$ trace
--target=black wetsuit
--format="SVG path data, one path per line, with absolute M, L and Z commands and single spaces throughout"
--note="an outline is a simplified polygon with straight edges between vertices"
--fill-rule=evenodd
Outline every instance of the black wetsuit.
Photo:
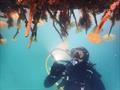
M 84 62 L 80 62 L 82 63 L 78 63 L 74 65 L 72 63 L 68 63 L 66 66 L 66 77 L 64 83 L 64 90 L 81 90 L 81 88 L 85 88 L 82 90 L 105 90 L 104 86 L 101 80 L 100 79 L 100 74 L 94 69 L 92 64 L 90 63 Z
M 68 62 L 66 65 L 64 65 L 56 63 L 53 64 L 50 74 L 46 79 L 44 84 L 46 87 L 50 87 L 51 86 L 56 82 L 62 77 L 64 77 L 64 78 L 60 84 L 59 86 L 63 86 L 64 88 L 64 90 L 105 90 L 105 88 L 102 82 L 99 74 L 93 67 L 93 65 L 87 62 L 75 63 Z M 80 89 L 83 88 L 85 89 Z

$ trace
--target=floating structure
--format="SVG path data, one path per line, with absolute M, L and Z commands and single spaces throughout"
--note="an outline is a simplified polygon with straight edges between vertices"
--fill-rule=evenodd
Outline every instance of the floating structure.
M 21 21 L 24 21 L 26 29 L 25 30 L 25 37 L 28 37 L 30 33 L 31 34 L 29 42 L 28 47 L 30 47 L 32 43 L 32 41 L 37 39 L 37 26 L 40 21 L 48 21 L 48 16 L 50 16 L 53 21 L 53 26 L 59 35 L 62 40 L 68 36 L 69 32 L 69 27 L 72 26 L 71 17 L 75 18 L 74 19 L 75 24 L 77 32 L 81 31 L 78 29 L 81 28 L 85 29 L 86 34 L 89 41 L 94 43 L 97 44 L 101 43 L 101 36 L 99 36 L 100 32 L 102 29 L 102 27 L 107 20 L 110 19 L 112 23 L 107 35 L 105 36 L 110 39 L 109 37 L 114 36 L 111 34 L 112 28 L 115 24 L 115 22 L 120 20 L 120 0 L 68 0 L 70 1 L 66 0 L 0 0 L 0 18 L 7 18 L 7 24 L 8 28 L 13 27 L 14 20 L 17 20 L 17 29 L 15 35 L 13 35 L 13 39 L 15 39 L 19 33 L 21 25 Z M 88 31 L 92 24 L 91 17 L 92 16 L 93 16 L 96 27 L 94 31 L 90 33 L 88 33 Z M 79 16 L 79 20 L 78 21 L 75 14 L 75 10 L 77 9 L 81 11 L 80 12 L 82 16 Z M 104 13 L 100 23 L 97 22 L 97 15 L 103 13 Z M 56 24 L 58 24 L 60 28 L 57 28 Z M 26 13 L 29 13 L 27 16 Z M 33 23 L 33 27 L 32 25 Z

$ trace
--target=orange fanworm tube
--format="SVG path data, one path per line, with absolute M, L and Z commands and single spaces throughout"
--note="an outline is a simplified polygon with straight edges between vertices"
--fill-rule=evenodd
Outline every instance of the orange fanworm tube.
M 95 31 L 95 33 L 99 33 L 101 29 L 104 24 L 110 17 L 110 16 L 112 13 L 120 3 L 120 0 L 117 1 L 112 4 L 111 4 L 110 8 L 103 18 L 102 19 L 100 23 L 97 27 Z
M 32 22 L 33 13 L 36 6 L 34 1 L 36 0 L 31 0 L 30 5 L 30 11 L 28 19 L 28 21 L 25 34 L 26 38 L 29 34 Z
M 107 20 L 108 19 L 109 19 L 112 12 L 109 10 L 102 19 L 100 23 L 97 27 L 95 31 L 95 33 L 99 33 L 102 27 Z

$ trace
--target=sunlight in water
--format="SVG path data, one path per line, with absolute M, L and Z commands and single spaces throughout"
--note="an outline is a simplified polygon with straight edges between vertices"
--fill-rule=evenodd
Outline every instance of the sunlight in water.
M 63 60 L 67 60 L 69 57 L 67 50 L 68 50 L 68 43 L 67 42 L 63 42 L 59 44 L 57 48 L 58 49 L 53 50 L 52 54 L 55 60 L 58 61 Z

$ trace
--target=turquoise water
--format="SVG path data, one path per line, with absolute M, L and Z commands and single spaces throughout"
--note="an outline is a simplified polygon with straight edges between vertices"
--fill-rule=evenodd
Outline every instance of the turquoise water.
M 48 54 L 51 50 L 55 48 L 62 42 L 58 35 L 53 28 L 50 19 L 50 21 L 46 23 L 42 26 L 38 26 L 38 38 L 37 42 L 33 42 L 32 47 L 28 50 L 27 46 L 29 39 L 24 37 L 24 34 L 25 28 L 23 24 L 19 35 L 18 36 L 16 41 L 12 40 L 12 36 L 13 36 L 16 30 L 16 28 L 15 27 L 9 28 L 11 29 L 5 28 L 1 30 L 0 31 L 4 36 L 7 40 L 6 44 L 0 46 L 0 90 L 57 90 L 55 85 L 52 87 L 48 89 L 44 88 L 43 84 L 44 80 L 47 75 L 45 68 L 45 60 Z M 68 42 L 69 48 L 75 48 L 73 47 L 83 46 L 87 48 L 90 53 L 90 61 L 94 63 L 96 63 L 96 69 L 101 73 L 103 82 L 104 82 L 106 89 L 107 90 L 120 90 L 120 40 L 119 41 L 120 34 L 120 22 L 117 22 L 113 29 L 112 33 L 116 35 L 116 40 L 112 41 L 105 42 L 97 45 L 91 43 L 87 41 L 85 32 L 76 33 L 76 29 L 75 27 L 70 30 L 69 35 L 66 41 Z M 110 21 L 109 21 L 104 25 L 102 34 L 103 36 L 105 32 L 106 33 L 110 26 Z M 90 30 L 92 30 L 92 26 Z M 94 27 L 94 22 L 93 25 Z

